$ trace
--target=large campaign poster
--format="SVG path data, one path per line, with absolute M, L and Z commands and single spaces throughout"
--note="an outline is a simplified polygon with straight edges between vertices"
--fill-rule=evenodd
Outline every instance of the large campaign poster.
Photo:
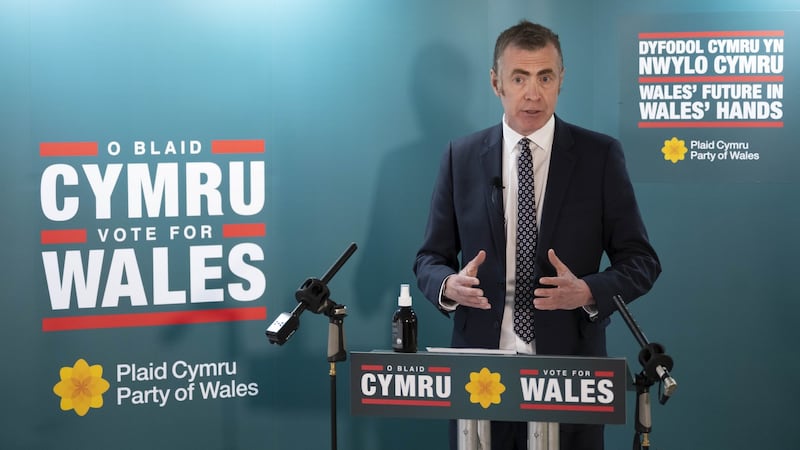
M 800 85 L 800 63 L 795 55 L 800 39 L 796 31 L 799 16 L 796 12 L 776 13 L 755 13 L 749 14 L 643 15 L 624 21 L 621 46 L 620 134 L 630 149 L 627 155 L 633 164 L 641 164 L 635 176 L 642 181 L 733 181 L 737 182 L 792 181 L 797 179 L 796 167 L 800 159 L 790 135 L 800 123 L 795 97 Z
M 78 330 L 118 329 L 266 319 L 263 239 L 266 227 L 263 218 L 266 188 L 263 140 L 202 140 L 124 141 L 39 142 L 41 224 L 39 229 L 42 267 L 40 274 L 47 301 L 40 328 L 54 339 L 61 333 Z M 99 364 L 88 356 L 67 362 L 53 391 L 60 397 L 60 407 L 83 417 L 93 408 L 131 406 L 212 399 L 255 396 L 259 394 L 258 382 L 240 380 L 236 361 L 141 360 L 122 357 Z

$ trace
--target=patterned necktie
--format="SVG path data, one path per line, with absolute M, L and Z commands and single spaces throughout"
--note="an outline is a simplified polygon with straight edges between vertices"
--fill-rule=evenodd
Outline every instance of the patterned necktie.
M 534 282 L 533 277 L 537 235 L 536 208 L 534 191 L 533 162 L 529 138 L 524 138 L 519 141 L 520 151 L 518 159 L 518 215 L 516 245 L 515 299 L 514 306 L 514 332 L 527 343 L 531 342 L 535 336 L 533 328 L 533 300 Z

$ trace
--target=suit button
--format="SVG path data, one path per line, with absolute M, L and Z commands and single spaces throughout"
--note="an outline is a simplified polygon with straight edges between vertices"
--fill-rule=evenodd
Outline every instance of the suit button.
M 496 321 L 493 324 L 493 328 L 496 329 L 498 329 L 500 327 L 500 323 Z

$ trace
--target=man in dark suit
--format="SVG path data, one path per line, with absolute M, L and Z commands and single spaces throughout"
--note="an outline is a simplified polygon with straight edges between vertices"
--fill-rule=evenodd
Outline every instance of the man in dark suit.
M 454 316 L 451 346 L 465 348 L 499 348 L 525 354 L 606 356 L 605 329 L 615 308 L 612 297 L 619 294 L 627 303 L 649 291 L 662 268 L 649 242 L 626 168 L 621 145 L 616 139 L 569 124 L 554 114 L 565 73 L 558 35 L 543 26 L 523 21 L 499 34 L 489 80 L 504 109 L 503 123 L 451 142 L 443 157 L 433 193 L 426 233 L 413 267 L 422 293 L 443 313 Z M 599 426 L 562 424 L 560 431 L 561 449 L 603 449 L 603 427 Z M 526 449 L 526 423 L 492 423 L 492 450 Z M 533 304 L 532 316 L 520 315 L 516 320 L 534 331 L 532 336 L 514 327 L 515 309 Z M 601 259 L 605 252 L 611 266 L 600 272 Z M 531 270 L 527 275 L 517 271 L 527 267 Z M 533 286 L 524 293 L 525 284 Z

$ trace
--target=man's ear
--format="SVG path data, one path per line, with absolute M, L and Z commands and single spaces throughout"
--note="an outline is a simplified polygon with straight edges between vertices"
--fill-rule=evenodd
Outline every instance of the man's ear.
M 495 69 L 490 69 L 490 81 L 492 88 L 494 92 L 498 97 L 502 96 L 503 92 L 503 88 L 498 75 L 494 70 Z

